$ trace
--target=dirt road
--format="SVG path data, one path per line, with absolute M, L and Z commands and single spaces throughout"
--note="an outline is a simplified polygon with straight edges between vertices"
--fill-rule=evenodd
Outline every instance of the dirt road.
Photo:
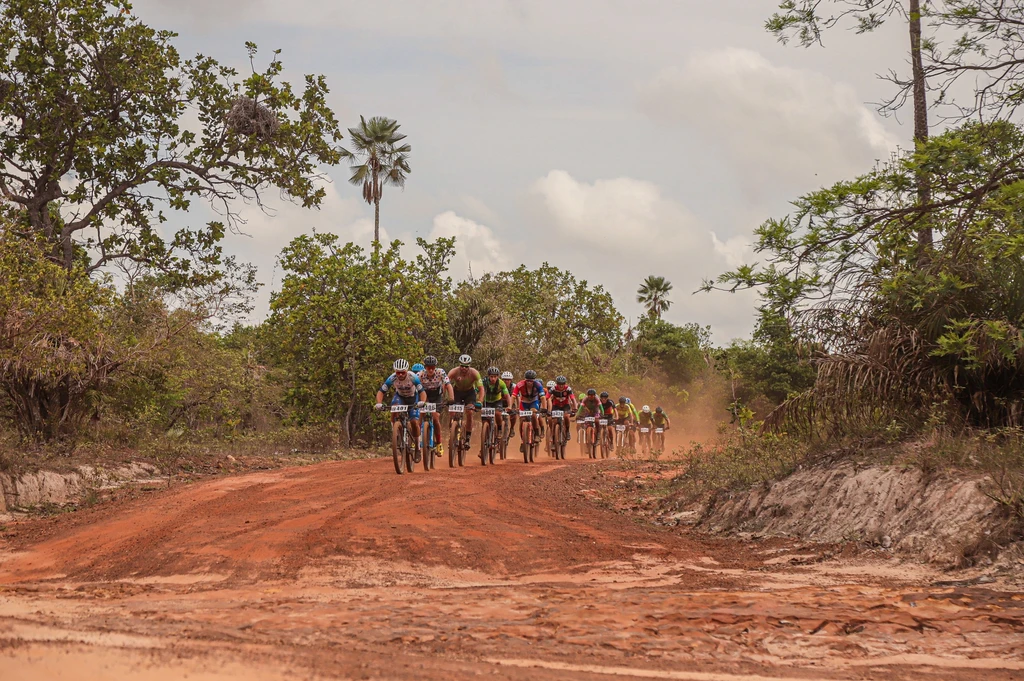
M 598 465 L 581 461 L 516 463 L 395 476 L 389 460 L 328 464 L 222 478 L 149 493 L 142 498 L 9 526 L 0 543 L 0 677 L 6 681 L 58 679 L 308 679 L 333 678 L 452 679 L 480 675 L 516 679 L 606 679 L 614 677 L 716 681 L 765 678 L 808 679 L 1024 679 L 1024 595 L 990 588 L 935 585 L 947 576 L 883 560 L 821 559 L 824 549 L 777 541 L 714 540 L 644 523 L 593 501 L 591 489 L 603 479 Z

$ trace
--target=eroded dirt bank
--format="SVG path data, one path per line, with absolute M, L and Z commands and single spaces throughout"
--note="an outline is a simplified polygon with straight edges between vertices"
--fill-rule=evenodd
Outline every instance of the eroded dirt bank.
M 988 563 L 1009 546 L 1005 559 L 1014 562 L 1022 556 L 1013 543 L 1023 538 L 1021 523 L 985 492 L 998 492 L 989 477 L 928 473 L 913 467 L 891 466 L 857 466 L 853 461 L 805 469 L 778 481 L 738 493 L 720 493 L 711 500 L 696 524 L 699 529 L 717 533 L 745 533 L 797 537 L 822 542 L 858 541 L 888 549 L 895 553 L 942 565 L 961 566 L 979 562 Z
M 864 678 L 1008 679 L 1024 677 L 1024 595 L 992 585 L 987 588 L 941 586 L 944 576 L 927 568 L 883 559 L 827 559 L 824 548 L 780 540 L 705 539 L 674 528 L 655 527 L 593 504 L 587 491 L 601 474 L 596 465 L 580 462 L 501 465 L 396 477 L 384 460 L 328 464 L 216 479 L 65 516 L 10 525 L 0 544 L 0 674 L 5 679 L 179 678 L 349 678 L 448 679 L 483 674 L 515 679 L 636 677 L 732 681 L 741 678 L 833 679 Z

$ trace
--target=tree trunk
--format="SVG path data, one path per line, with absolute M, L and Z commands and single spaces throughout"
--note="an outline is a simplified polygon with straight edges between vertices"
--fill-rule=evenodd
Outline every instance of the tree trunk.
M 909 0 L 909 18 L 913 87 L 914 123 L 914 135 L 915 147 L 919 149 L 929 138 L 926 86 L 921 47 L 922 39 L 922 30 L 920 0 Z M 923 211 L 918 228 L 918 239 L 919 256 L 924 257 L 933 244 L 933 235 L 929 218 Z M 918 202 L 921 207 L 927 206 L 931 201 L 931 193 L 930 180 L 925 172 L 918 172 L 916 179 Z
M 350 360 L 349 364 L 350 392 L 350 396 L 344 420 L 344 446 L 351 447 L 353 442 L 352 426 L 353 416 L 356 400 L 356 370 L 354 362 Z
M 379 246 L 379 207 L 380 201 L 378 197 L 374 202 L 375 209 L 374 232 L 374 242 L 375 248 Z
M 31 375 L 5 377 L 5 389 L 14 407 L 16 427 L 24 436 L 39 441 L 51 441 L 75 436 L 87 407 L 85 394 L 73 389 L 68 378 L 61 379 L 57 385 L 45 386 Z

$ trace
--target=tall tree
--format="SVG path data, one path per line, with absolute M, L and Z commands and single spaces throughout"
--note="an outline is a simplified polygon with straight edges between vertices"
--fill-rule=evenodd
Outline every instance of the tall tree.
M 320 168 L 342 160 L 341 130 L 326 102 L 327 85 L 321 76 L 308 76 L 300 94 L 279 78 L 283 67 L 276 54 L 264 70 L 255 69 L 256 45 L 246 44 L 253 70 L 245 77 L 205 55 L 182 61 L 172 43 L 175 34 L 150 28 L 132 15 L 128 0 L 7 0 L 0 7 L 0 236 L 20 257 L 34 260 L 28 270 L 52 278 L 52 267 L 64 271 L 62 289 L 30 288 L 14 292 L 22 308 L 27 297 L 54 311 L 91 306 L 89 334 L 59 320 L 35 326 L 27 337 L 19 314 L 0 316 L 0 338 L 28 339 L 47 355 L 21 354 L 16 362 L 0 361 L 0 386 L 17 402 L 21 429 L 46 439 L 71 434 L 89 396 L 103 387 L 110 373 L 141 357 L 176 331 L 218 311 L 231 292 L 250 293 L 256 285 L 252 269 L 240 267 L 221 252 L 224 233 L 240 222 L 236 205 L 247 200 L 261 206 L 261 194 L 272 186 L 306 207 L 318 206 L 326 192 L 316 182 Z M 163 332 L 148 334 L 117 326 L 133 316 L 118 310 L 130 304 L 132 286 L 119 306 L 107 285 L 97 288 L 111 267 L 139 269 L 142 278 L 157 278 L 161 294 L 181 293 L 175 319 Z M 222 218 L 206 225 L 167 230 L 168 212 L 187 214 L 194 200 L 206 201 Z M 31 281 L 6 278 L 4 284 L 29 286 Z
M 279 259 L 284 275 L 280 292 L 272 295 L 269 325 L 279 344 L 282 360 L 294 377 L 289 399 L 303 421 L 337 423 L 348 446 L 360 431 L 366 432 L 372 420 L 368 398 L 386 375 L 396 357 L 412 359 L 423 356 L 425 350 L 422 340 L 430 325 L 446 329 L 447 321 L 437 299 L 437 289 L 420 279 L 425 260 L 408 261 L 401 256 L 401 242 L 395 240 L 387 250 L 374 249 L 369 255 L 353 243 L 341 244 L 333 234 L 298 236 L 283 251 Z M 435 244 L 420 242 L 428 257 Z M 439 248 L 450 253 L 451 240 Z
M 398 132 L 400 125 L 395 119 L 374 116 L 368 120 L 361 116 L 359 127 L 349 129 L 353 149 L 349 155 L 360 162 L 352 167 L 350 182 L 355 186 L 361 185 L 364 201 L 374 206 L 374 245 L 379 244 L 379 229 L 380 203 L 385 185 L 403 187 L 411 170 L 408 160 L 411 146 L 403 142 L 407 136 Z
M 661 276 L 649 275 L 637 290 L 637 301 L 645 306 L 649 316 L 655 319 L 660 319 L 662 315 L 672 304 L 668 297 L 673 287 L 671 283 Z
M 887 19 L 896 16 L 906 21 L 909 31 L 909 51 L 912 68 L 911 80 L 907 81 L 894 75 L 893 79 L 900 84 L 903 97 L 896 97 L 883 106 L 883 110 L 892 110 L 902 105 L 908 88 L 912 96 L 914 115 L 914 141 L 918 146 L 927 141 L 929 135 L 927 89 L 923 63 L 922 12 L 919 0 L 872 0 L 785 0 L 779 4 L 779 12 L 772 15 L 766 23 L 766 28 L 785 44 L 795 34 L 802 46 L 822 44 L 822 32 L 850 22 L 858 33 L 869 33 L 883 25 Z M 919 257 L 931 247 L 933 240 L 932 228 L 927 219 L 926 207 L 930 202 L 931 192 L 927 173 L 922 171 L 915 181 L 920 210 L 917 219 L 917 235 Z
M 262 191 L 274 185 L 308 208 L 319 204 L 325 193 L 315 182 L 319 166 L 341 161 L 341 131 L 325 101 L 327 90 L 323 77 L 307 76 L 305 91 L 299 95 L 278 79 L 283 67 L 275 55 L 267 68 L 239 80 L 239 73 L 204 55 L 183 62 L 171 42 L 175 34 L 150 28 L 133 16 L 128 0 L 8 0 L 0 5 L 0 197 L 24 228 L 20 233 L 45 239 L 51 259 L 70 271 L 81 258 L 89 275 L 118 262 L 138 262 L 161 272 L 178 286 L 216 278 L 221 259 L 220 239 L 239 220 L 235 206 L 241 199 L 259 204 Z M 223 219 L 205 226 L 180 229 L 169 238 L 162 236 L 165 210 L 188 212 L 194 199 L 207 200 Z M 250 62 L 256 57 L 256 46 L 248 43 Z M 198 124 L 190 123 L 192 112 L 198 113 Z

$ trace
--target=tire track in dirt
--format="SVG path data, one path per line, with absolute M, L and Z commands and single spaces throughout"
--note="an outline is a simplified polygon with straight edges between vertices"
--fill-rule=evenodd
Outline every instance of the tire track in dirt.
M 178 650 L 251 664 L 252 650 L 273 664 L 359 677 L 367 669 L 389 671 L 389 678 L 451 678 L 481 671 L 511 678 L 598 678 L 642 668 L 641 678 L 725 678 L 741 674 L 818 678 L 918 678 L 924 669 L 934 679 L 999 678 L 1010 679 L 1024 670 L 1024 596 L 1006 592 L 932 587 L 911 571 L 882 565 L 881 577 L 850 576 L 847 564 L 794 567 L 783 560 L 808 546 L 707 538 L 649 525 L 591 502 L 585 493 L 601 477 L 600 466 L 580 461 L 526 465 L 512 460 L 486 468 L 471 458 L 468 468 L 395 476 L 388 460 L 335 463 L 209 480 L 59 518 L 17 523 L 15 537 L 0 545 L 0 669 L 5 641 L 18 643 L 31 633 L 38 645 L 63 645 L 72 640 L 112 649 L 118 636 L 146 637 L 156 648 Z

